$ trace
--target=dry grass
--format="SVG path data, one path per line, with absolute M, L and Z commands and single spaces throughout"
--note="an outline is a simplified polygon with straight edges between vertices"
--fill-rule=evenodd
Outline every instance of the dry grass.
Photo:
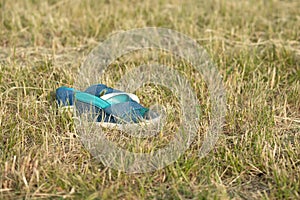
M 235 0 L 225 1 L 220 0 L 206 1 L 144 1 L 126 0 L 119 2 L 115 1 L 75 0 L 55 0 L 41 1 L 37 0 L 17 1 L 0 0 L 0 174 L 0 199 L 42 198 L 107 199 L 248 199 L 300 199 L 300 192 L 300 47 L 300 3 L 296 1 L 239 1 Z M 224 84 L 227 90 L 227 105 L 228 109 L 224 130 L 213 152 L 201 160 L 197 156 L 204 130 L 209 121 L 205 86 L 199 77 L 188 67 L 182 67 L 182 73 L 191 79 L 199 98 L 203 117 L 200 127 L 198 140 L 194 142 L 190 149 L 175 163 L 155 173 L 130 175 L 108 168 L 96 161 L 82 145 L 78 138 L 70 115 L 58 113 L 51 94 L 58 86 L 65 85 L 72 86 L 81 63 L 92 49 L 112 32 L 147 26 L 158 26 L 175 29 L 196 39 L 211 55 L 224 79 Z M 155 99 L 171 106 L 177 103 L 167 101 L 170 94 L 159 88 L 152 89 L 148 86 L 138 92 L 143 98 L 144 103 L 149 105 L 148 94 L 154 95 Z M 108 76 L 105 81 L 112 84 L 114 79 Z M 147 143 L 143 143 L 147 149 Z

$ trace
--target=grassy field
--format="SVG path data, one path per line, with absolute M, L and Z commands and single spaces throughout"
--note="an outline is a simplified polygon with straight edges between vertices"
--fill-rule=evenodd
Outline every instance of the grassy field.
M 265 1 L 240 1 L 236 0 L 188 1 L 172 0 L 168 2 L 163 0 L 146 1 L 128 0 L 119 1 L 73 0 L 23 0 L 0 0 L 0 199 L 38 199 L 42 198 L 101 199 L 300 199 L 300 36 L 300 2 L 275 0 Z M 173 164 L 155 172 L 144 174 L 127 174 L 106 167 L 91 156 L 81 143 L 70 115 L 58 112 L 52 95 L 56 88 L 63 85 L 72 86 L 76 78 L 78 70 L 89 52 L 112 33 L 146 26 L 171 28 L 190 36 L 206 49 L 222 75 L 227 93 L 227 107 L 226 122 L 216 147 L 205 157 L 200 160 L 197 154 L 201 145 L 201 140 L 209 123 L 209 109 L 207 105 L 207 93 L 201 77 L 193 75 L 191 68 L 186 67 L 181 70 L 191 81 L 199 99 L 202 116 L 197 139 L 186 152 Z M 168 101 L 171 92 L 149 85 L 136 92 L 142 97 L 142 104 L 150 105 L 149 94 L 153 96 L 152 101 L 159 101 L 171 107 L 177 103 Z M 166 142 L 172 137 L 172 125 L 181 116 L 175 115 L 169 118 L 169 133 L 157 139 Z M 116 65 L 103 82 L 113 86 L 114 80 L 110 74 L 123 72 Z M 113 139 L 123 137 L 125 142 L 130 142 L 130 138 L 121 135 L 117 131 L 107 132 Z M 145 148 L 153 141 L 142 141 Z

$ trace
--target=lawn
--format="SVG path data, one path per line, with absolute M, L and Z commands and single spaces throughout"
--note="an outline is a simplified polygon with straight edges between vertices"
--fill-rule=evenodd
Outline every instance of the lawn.
M 148 1 L 126 0 L 119 1 L 105 0 L 46 0 L 0 0 L 0 199 L 144 199 L 300 199 L 300 32 L 300 2 L 275 0 L 263 1 L 214 0 L 210 1 L 194 0 L 160 0 Z M 113 33 L 143 27 L 162 27 L 175 30 L 191 37 L 207 51 L 221 75 L 226 93 L 226 102 L 227 110 L 224 124 L 218 141 L 214 147 L 205 157 L 199 158 L 198 153 L 211 120 L 211 108 L 207 86 L 200 75 L 194 71 L 192 66 L 163 53 L 155 61 L 161 63 L 169 63 L 190 81 L 199 101 L 198 109 L 201 114 L 197 135 L 190 147 L 176 162 L 154 172 L 130 174 L 107 167 L 93 156 L 82 144 L 71 113 L 59 111 L 53 97 L 56 88 L 63 85 L 72 87 L 78 78 L 78 72 L 82 63 L 90 52 Z M 165 130 L 154 139 L 141 139 L 133 138 L 119 131 L 107 129 L 103 130 L 107 137 L 122 147 L 138 152 L 144 152 L 164 146 L 171 140 L 180 121 L 178 102 L 172 91 L 154 84 L 146 84 L 135 92 L 140 97 L 143 105 L 149 106 L 156 102 L 169 108 Z M 101 79 L 103 83 L 113 86 L 123 73 L 141 64 L 146 63 L 152 52 L 148 52 L 148 56 L 128 55 L 113 63 L 105 76 Z

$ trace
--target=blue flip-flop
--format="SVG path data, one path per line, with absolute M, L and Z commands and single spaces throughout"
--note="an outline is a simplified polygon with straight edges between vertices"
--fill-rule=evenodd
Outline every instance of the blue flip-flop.
M 159 119 L 160 116 L 156 113 L 146 108 L 139 104 L 139 100 L 137 96 L 133 94 L 120 91 L 106 86 L 102 84 L 96 84 L 98 85 L 93 85 L 88 88 L 83 92 L 76 90 L 72 88 L 65 87 L 61 87 L 56 90 L 56 97 L 58 105 L 63 108 L 70 106 L 75 106 L 77 115 L 80 117 L 85 116 L 88 121 L 101 123 L 102 126 L 107 127 L 118 126 L 116 127 L 123 128 L 119 125 L 128 124 L 136 124 L 140 122 L 148 124 L 156 123 Z

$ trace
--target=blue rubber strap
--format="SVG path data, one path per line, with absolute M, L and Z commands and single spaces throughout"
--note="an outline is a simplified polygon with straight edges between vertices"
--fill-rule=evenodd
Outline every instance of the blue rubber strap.
M 106 108 L 110 106 L 111 104 L 108 102 L 100 98 L 90 94 L 78 91 L 75 91 L 75 96 L 76 100 L 96 106 L 99 108 L 105 109 Z
M 90 94 L 84 92 L 76 91 L 75 94 L 75 99 L 85 103 L 89 103 L 93 105 L 103 109 L 108 107 L 114 104 L 122 103 L 130 101 L 130 97 L 128 95 L 124 94 L 120 94 L 112 97 L 106 100 L 104 100 L 100 98 Z

